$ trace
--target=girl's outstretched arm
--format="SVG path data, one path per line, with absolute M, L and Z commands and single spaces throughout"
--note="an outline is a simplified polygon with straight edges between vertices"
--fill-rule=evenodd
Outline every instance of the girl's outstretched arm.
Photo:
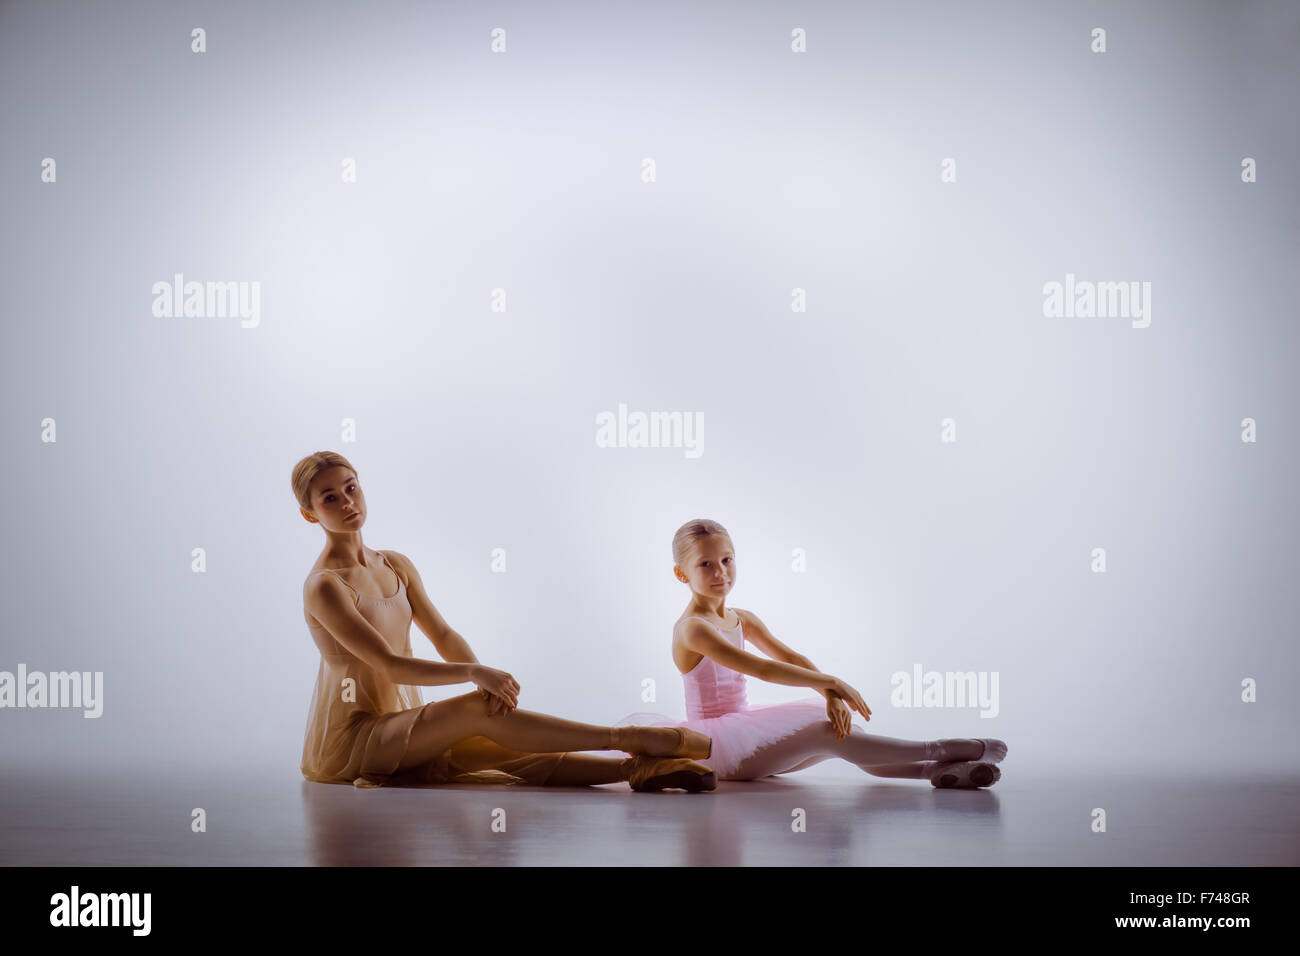
M 797 652 L 780 641 L 774 636 L 758 616 L 751 611 L 733 607 L 743 622 L 745 639 L 751 642 L 770 658 L 792 664 L 808 670 L 817 671 L 816 665 L 807 657 Z M 839 696 L 829 688 L 819 688 L 820 692 L 830 700 Z
M 687 647 L 732 669 L 770 682 L 793 686 L 805 686 L 823 692 L 829 691 L 849 708 L 870 719 L 870 709 L 855 688 L 838 678 L 798 664 L 762 658 L 748 653 L 724 640 L 713 627 L 698 618 L 687 618 L 682 624 L 682 638 Z M 828 711 L 832 706 L 832 697 L 828 694 Z M 793 657 L 802 657 L 785 648 Z M 839 722 L 843 724 L 847 719 L 846 713 Z M 774 646 L 785 647 L 777 642 Z
M 724 640 L 714 628 L 698 618 L 687 618 L 682 624 L 682 641 L 687 648 L 710 658 L 724 666 L 768 682 L 790 686 L 807 687 L 819 690 L 832 687 L 839 682 L 834 677 L 800 665 L 761 657 L 749 653 Z

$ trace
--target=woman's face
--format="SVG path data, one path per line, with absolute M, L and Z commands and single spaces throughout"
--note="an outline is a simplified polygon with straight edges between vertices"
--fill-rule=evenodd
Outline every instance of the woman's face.
M 364 522 L 366 514 L 365 500 L 355 473 L 342 466 L 335 466 L 320 472 L 311 484 L 310 497 L 313 507 L 313 515 L 326 530 L 338 533 L 358 531 Z
M 678 579 L 687 582 L 694 592 L 705 597 L 725 597 L 733 587 L 736 579 L 737 565 L 731 542 L 728 537 L 718 534 L 711 534 L 697 541 L 684 566 L 676 567 Z

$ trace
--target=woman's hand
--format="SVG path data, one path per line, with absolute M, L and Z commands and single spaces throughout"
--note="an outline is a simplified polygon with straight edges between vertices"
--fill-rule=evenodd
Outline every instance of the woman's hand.
M 870 719 L 871 711 L 856 689 L 837 678 L 831 678 L 831 682 L 827 689 L 839 697 L 843 698 L 843 702 L 850 708 L 863 716 L 866 721 Z
M 498 713 L 508 713 L 513 709 L 501 698 L 487 691 L 480 688 L 479 693 L 486 701 L 486 709 L 488 716 L 492 716 Z
M 509 672 L 479 664 L 471 673 L 471 681 L 477 685 L 480 690 L 501 699 L 502 703 L 509 709 L 517 708 L 520 686 Z M 491 704 L 489 699 L 489 713 L 492 713 Z
M 835 695 L 828 698 L 826 708 L 828 717 L 834 728 L 837 739 L 843 739 L 851 730 L 851 713 L 848 707 L 839 696 Z

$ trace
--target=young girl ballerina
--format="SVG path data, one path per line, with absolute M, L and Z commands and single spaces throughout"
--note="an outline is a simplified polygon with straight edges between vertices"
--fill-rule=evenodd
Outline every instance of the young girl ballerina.
M 801 770 L 833 757 L 845 759 L 870 774 L 882 777 L 929 779 L 935 787 L 977 788 L 991 785 L 1001 777 L 997 763 L 1006 756 L 1006 744 L 996 739 L 906 740 L 868 734 L 851 724 L 851 710 L 870 720 L 870 710 L 855 689 L 838 678 L 817 671 L 812 661 L 778 641 L 753 612 L 725 605 L 737 577 L 737 561 L 728 531 L 716 521 L 698 518 L 680 527 L 673 540 L 674 573 L 692 592 L 686 608 L 674 627 L 672 650 L 674 663 L 683 675 L 688 720 L 678 721 L 655 714 L 636 714 L 624 719 L 652 726 L 676 725 L 696 730 L 713 738 L 713 756 L 700 761 L 712 767 L 720 779 L 748 780 Z M 763 706 L 748 705 L 745 674 L 782 685 L 807 687 L 821 691 L 826 700 L 806 700 Z M 744 651 L 746 638 L 772 660 Z
M 706 756 L 712 751 L 708 736 L 687 728 L 595 726 L 516 708 L 521 685 L 507 672 L 480 664 L 465 640 L 446 623 L 427 595 L 415 567 L 402 553 L 368 550 L 360 539 L 367 508 L 354 468 L 338 453 L 318 452 L 301 460 L 292 471 L 292 487 L 305 520 L 322 525 L 327 541 L 304 585 L 304 616 L 321 656 L 304 742 L 300 770 L 308 780 L 366 787 L 436 783 L 477 783 L 582 786 L 628 781 L 634 790 L 710 790 L 715 786 L 711 769 L 689 758 Z M 478 691 L 424 704 L 415 686 L 466 683 L 477 684 Z M 413 619 L 447 663 L 414 659 L 409 643 Z M 569 751 L 620 750 L 631 758 L 603 757 Z

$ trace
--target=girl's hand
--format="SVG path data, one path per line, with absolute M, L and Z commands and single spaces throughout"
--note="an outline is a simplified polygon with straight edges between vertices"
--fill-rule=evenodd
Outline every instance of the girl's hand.
M 856 689 L 837 678 L 832 678 L 832 683 L 828 689 L 843 699 L 847 706 L 862 715 L 866 721 L 870 719 L 871 712 Z
M 851 713 L 844 701 L 837 696 L 833 696 L 828 699 L 826 708 L 828 717 L 835 731 L 837 739 L 842 739 L 851 731 Z
M 513 709 L 517 707 L 517 700 L 520 689 L 518 682 L 506 671 L 479 664 L 474 671 L 471 679 L 480 689 L 501 699 L 508 708 Z

